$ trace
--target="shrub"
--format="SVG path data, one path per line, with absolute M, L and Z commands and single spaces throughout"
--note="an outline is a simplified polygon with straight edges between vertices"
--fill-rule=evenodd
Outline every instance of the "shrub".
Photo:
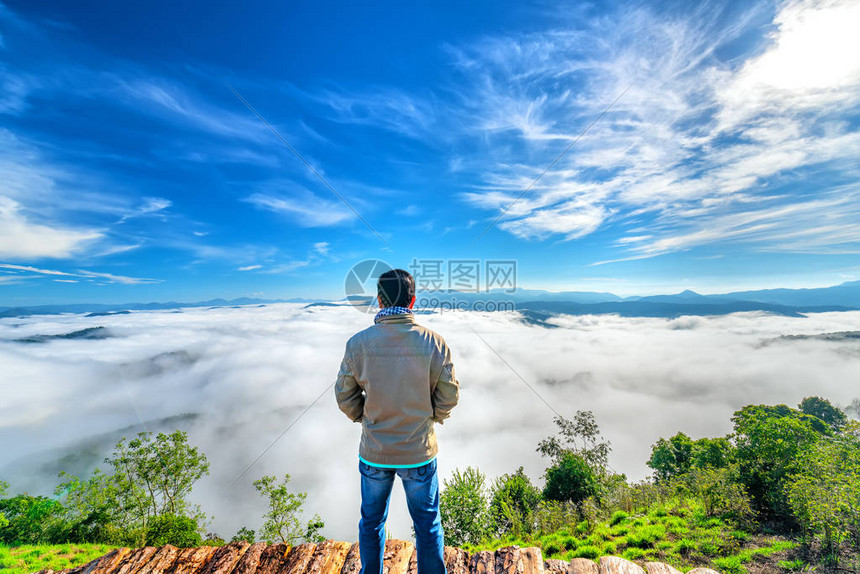
M 533 485 L 521 465 L 515 473 L 501 476 L 493 484 L 490 491 L 489 513 L 496 532 L 501 535 L 510 532 L 517 536 L 526 533 L 531 533 L 535 525 L 535 514 L 541 500 L 541 491 Z
M 198 530 L 197 521 L 188 517 L 165 514 L 152 518 L 146 529 L 146 544 L 152 546 L 160 546 L 168 544 L 182 548 L 198 546 L 202 545 L 202 538 Z
M 808 565 L 802 560 L 798 559 L 796 560 L 789 560 L 779 561 L 778 565 L 782 568 L 789 571 L 802 571 Z
M 646 552 L 639 548 L 628 548 L 623 552 L 622 557 L 628 560 L 635 560 L 645 556 Z
M 683 538 L 676 543 L 674 548 L 676 552 L 682 555 L 688 555 L 698 548 L 694 540 L 687 538 Z
M 612 526 L 615 526 L 623 521 L 629 516 L 626 512 L 622 511 L 617 511 L 612 514 L 609 524 Z
M 594 559 L 598 558 L 601 554 L 600 550 L 598 547 L 591 545 L 585 545 L 578 548 L 572 553 L 571 557 L 574 558 L 578 557 L 583 558 Z
M 652 548 L 656 542 L 665 536 L 665 528 L 661 525 L 644 526 L 638 529 L 634 530 L 627 534 L 627 545 L 631 547 L 646 548 Z
M 543 491 L 543 495 L 546 499 L 560 501 L 569 501 L 579 505 L 587 498 L 598 493 L 598 479 L 591 467 L 583 458 L 571 452 L 567 452 L 561 456 L 557 463 L 546 470 L 546 485 Z
M 291 479 L 290 474 L 285 474 L 282 480 L 278 483 L 275 476 L 264 476 L 252 483 L 258 492 L 267 501 L 267 510 L 261 534 L 261 538 L 272 544 L 282 542 L 292 544 L 298 543 L 301 539 L 307 542 L 320 542 L 325 539 L 320 533 L 325 524 L 318 515 L 314 515 L 306 524 L 302 525 L 302 507 L 307 497 L 307 493 L 292 493 L 287 486 Z
M 455 546 L 466 544 L 476 544 L 486 537 L 488 520 L 488 502 L 484 487 L 485 475 L 475 468 L 467 467 L 463 473 L 455 469 L 451 479 L 443 481 L 443 487 L 440 496 L 440 511 L 443 529 L 448 543 Z
M 617 551 L 617 547 L 616 543 L 612 542 L 606 542 L 601 549 L 603 554 L 608 555 L 614 555 Z
M 698 551 L 702 554 L 709 557 L 716 556 L 720 551 L 720 546 L 719 542 L 713 539 L 706 539 L 698 542 Z
M 712 561 L 716 567 L 725 574 L 745 574 L 747 571 L 742 562 L 741 558 L 737 556 L 729 556 L 731 557 L 717 558 Z

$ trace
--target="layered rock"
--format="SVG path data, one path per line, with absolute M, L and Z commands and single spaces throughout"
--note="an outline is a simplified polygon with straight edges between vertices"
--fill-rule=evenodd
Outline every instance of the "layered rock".
M 359 574 L 361 566 L 358 544 L 328 540 L 319 544 L 310 543 L 297 545 L 235 542 L 221 547 L 207 547 L 180 549 L 170 545 L 135 549 L 119 548 L 82 566 L 57 572 L 44 570 L 37 574 Z M 540 549 L 509 546 L 493 551 L 480 551 L 471 555 L 461 548 L 445 547 L 444 558 L 448 574 L 682 574 L 667 564 L 647 562 L 644 567 L 619 557 L 601 557 L 598 563 L 581 557 L 566 561 L 554 559 L 544 561 Z M 384 551 L 383 574 L 418 574 L 417 551 L 411 541 L 387 540 Z M 719 574 L 711 569 L 697 568 L 687 574 Z

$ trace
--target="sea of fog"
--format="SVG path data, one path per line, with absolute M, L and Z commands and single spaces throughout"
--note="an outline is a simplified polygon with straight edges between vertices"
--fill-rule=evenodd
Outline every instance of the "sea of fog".
M 81 472 L 110 453 L 117 437 L 145 430 L 185 429 L 211 462 L 211 474 L 196 484 L 192 497 L 213 519 L 209 529 L 228 539 L 242 526 L 259 529 L 264 506 L 251 483 L 264 474 L 291 474 L 294 490 L 308 492 L 307 513 L 319 513 L 326 522 L 325 535 L 344 540 L 356 540 L 360 489 L 356 457 L 361 426 L 348 420 L 337 408 L 332 387 L 348 336 L 372 323 L 372 317 L 349 307 L 308 307 L 297 303 L 264 306 L 138 312 L 110 316 L 58 315 L 0 319 L 0 480 L 8 480 L 12 492 L 51 493 L 60 468 Z M 554 433 L 553 412 L 520 378 L 528 382 L 557 412 L 569 416 L 577 410 L 593 410 L 604 435 L 612 444 L 611 466 L 634 481 L 646 477 L 650 445 L 681 430 L 694 438 L 724 435 L 731 431 L 731 414 L 751 402 L 796 405 L 804 396 L 819 395 L 844 406 L 860 394 L 860 340 L 782 337 L 860 330 L 860 312 L 822 313 L 796 319 L 750 312 L 717 317 L 625 318 L 614 316 L 560 316 L 549 320 L 556 328 L 528 324 L 516 313 L 463 312 L 417 315 L 417 320 L 443 335 L 451 347 L 461 388 L 460 403 L 444 426 L 437 425 L 441 479 L 471 464 L 492 478 L 522 466 L 539 485 L 546 463 L 535 451 L 538 441 Z M 398 482 L 392 498 L 389 526 L 395 537 L 410 538 L 411 530 L 402 490 Z M 321 393 L 326 393 L 234 487 L 227 488 Z M 75 338 L 50 337 L 100 327 Z

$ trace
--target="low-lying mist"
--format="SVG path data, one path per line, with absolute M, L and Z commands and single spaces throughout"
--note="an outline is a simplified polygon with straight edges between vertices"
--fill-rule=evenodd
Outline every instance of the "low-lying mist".
M 87 318 L 82 315 L 46 316 L 0 320 L 0 479 L 9 481 L 12 493 L 51 494 L 60 469 L 83 473 L 110 453 L 117 438 L 145 430 L 188 430 L 190 443 L 198 445 L 211 462 L 211 474 L 196 485 L 191 498 L 214 518 L 209 529 L 228 539 L 242 526 L 259 529 L 264 506 L 251 483 L 264 474 L 291 474 L 293 490 L 308 492 L 306 514 L 319 513 L 326 522 L 325 535 L 344 540 L 356 540 L 359 502 L 357 455 L 360 428 L 337 409 L 332 388 L 347 338 L 373 321 L 350 307 L 305 307 L 297 303 L 270 306 L 156 311 Z M 560 316 L 548 320 L 558 328 L 530 325 L 517 313 L 451 312 L 416 316 L 417 321 L 443 334 L 451 347 L 461 388 L 460 403 L 444 425 L 438 425 L 440 478 L 447 478 L 456 467 L 476 466 L 491 478 L 523 467 L 538 484 L 546 464 L 535 451 L 538 441 L 554 433 L 553 411 L 497 356 L 496 352 L 559 413 L 569 417 L 577 410 L 593 410 L 605 437 L 612 442 L 611 466 L 634 481 L 646 477 L 650 445 L 681 430 L 694 438 L 730 433 L 732 412 L 749 403 L 796 404 L 805 396 L 819 395 L 843 406 L 860 394 L 860 339 L 783 337 L 860 330 L 860 312 L 823 313 L 795 319 L 749 312 L 718 317 L 622 318 L 615 316 Z M 400 484 L 396 484 L 388 523 L 394 537 L 409 538 L 412 532 Z M 323 392 L 322 398 L 230 490 L 225 489 Z

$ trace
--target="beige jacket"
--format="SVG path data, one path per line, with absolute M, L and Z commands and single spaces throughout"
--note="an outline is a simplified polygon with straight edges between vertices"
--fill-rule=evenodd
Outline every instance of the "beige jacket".
M 398 465 L 420 464 L 436 456 L 438 450 L 433 422 L 442 422 L 458 402 L 459 384 L 456 379 L 449 349 L 443 338 L 431 330 L 416 323 L 412 314 L 383 316 L 378 323 L 356 334 L 348 340 L 336 384 L 336 396 L 339 408 L 353 421 L 363 423 L 359 455 L 370 463 Z

